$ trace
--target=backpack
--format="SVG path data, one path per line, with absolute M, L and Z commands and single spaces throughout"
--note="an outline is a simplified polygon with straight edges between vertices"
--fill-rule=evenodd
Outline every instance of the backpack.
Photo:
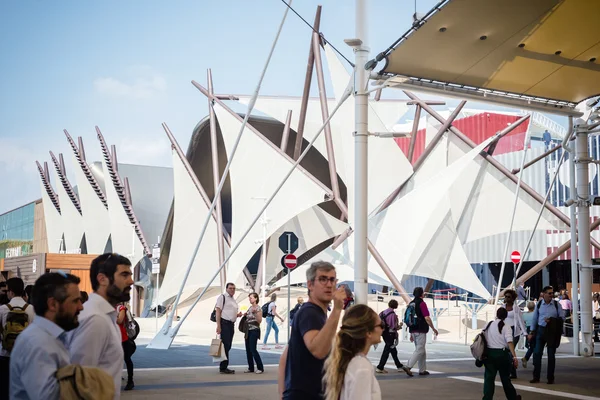
M 475 337 L 473 342 L 470 347 L 471 353 L 476 361 L 483 361 L 485 358 L 487 347 L 487 341 L 485 337 L 484 333 L 489 327 L 493 321 L 490 321 L 486 327 Z
M 290 321 L 292 321 L 296 313 L 297 313 L 301 306 L 302 305 L 298 304 L 290 311 L 289 316 Z
M 210 316 L 210 321 L 215 322 L 216 322 L 216 304 Z M 225 304 L 225 297 L 223 293 L 223 308 Z
M 27 303 L 22 307 L 14 307 L 9 304 L 7 304 L 9 311 L 6 317 L 6 323 L 3 327 L 2 332 L 2 348 L 10 352 L 13 348 L 17 337 L 29 324 L 29 316 L 25 311 L 29 305 Z
M 268 310 L 271 303 L 272 302 L 267 302 L 267 303 L 263 305 L 261 309 L 262 311 L 262 317 L 265 318 L 273 315 L 270 315 Z
M 390 327 L 387 322 L 387 317 L 393 313 L 395 311 L 393 310 L 389 311 L 391 312 L 385 313 L 384 312 L 385 310 L 379 314 L 380 320 L 381 318 L 383 328 L 383 332 L 388 332 L 390 331 Z
M 403 321 L 407 328 L 411 329 L 412 328 L 417 328 L 418 326 L 418 317 L 416 311 L 416 306 L 414 302 L 410 302 L 412 303 L 409 303 L 405 311 Z

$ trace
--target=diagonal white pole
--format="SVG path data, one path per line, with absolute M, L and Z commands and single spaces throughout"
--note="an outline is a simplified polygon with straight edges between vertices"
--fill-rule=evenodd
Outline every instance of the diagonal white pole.
M 505 269 L 506 259 L 510 242 L 519 196 L 524 169 L 523 167 L 525 163 L 528 148 L 531 128 L 533 119 L 530 118 L 524 141 L 524 146 L 518 181 L 516 186 L 515 193 L 512 216 L 503 254 L 502 255 L 502 262 L 501 267 L 494 304 L 494 309 L 496 309 L 501 289 L 504 271 Z
M 217 200 L 225 183 L 228 173 L 236 152 L 244 130 L 253 109 L 261 88 L 262 82 L 265 76 L 288 13 L 290 7 L 285 7 L 284 14 L 263 69 L 256 88 L 248 105 L 248 109 L 233 147 L 228 161 L 208 212 L 202 229 L 191 257 L 185 274 L 172 309 L 161 332 L 166 335 L 171 325 L 184 288 L 192 268 L 193 264 L 212 215 Z M 292 0 L 288 2 L 291 4 Z

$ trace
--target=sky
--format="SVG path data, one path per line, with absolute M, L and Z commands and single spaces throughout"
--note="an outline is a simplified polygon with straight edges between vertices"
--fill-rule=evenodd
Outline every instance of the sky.
M 215 92 L 223 94 L 253 94 L 286 7 L 281 0 L 161 1 L 156 0 L 102 1 L 42 1 L 2 0 L 0 7 L 0 214 L 41 197 L 36 161 L 51 161 L 48 152 L 64 153 L 67 171 L 72 168 L 70 149 L 63 133 L 66 128 L 73 137 L 83 136 L 88 162 L 100 160 L 100 150 L 93 127 L 99 126 L 109 146 L 116 145 L 119 162 L 171 167 L 170 145 L 160 124 L 167 124 L 185 152 L 194 127 L 207 113 L 207 99 L 190 83 L 193 79 L 206 87 L 206 70 L 212 69 Z M 302 95 L 311 30 L 290 11 L 260 91 L 264 95 Z M 372 0 L 370 4 L 368 42 L 372 56 L 388 47 L 410 27 L 415 7 L 414 0 Z M 322 3 L 321 33 L 350 60 L 353 52 L 342 40 L 354 37 L 354 0 L 295 0 L 291 6 L 312 24 L 318 4 Z M 438 0 L 416 0 L 418 12 L 427 12 Z M 315 78 L 311 94 L 317 95 Z

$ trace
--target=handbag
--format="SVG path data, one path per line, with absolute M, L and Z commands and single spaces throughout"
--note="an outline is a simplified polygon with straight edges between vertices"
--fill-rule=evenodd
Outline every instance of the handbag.
M 212 339 L 209 351 L 209 356 L 216 357 L 221 357 L 222 345 L 222 341 L 219 337 Z
M 238 330 L 243 333 L 245 333 L 248 331 L 248 327 L 247 316 L 243 316 L 240 320 L 239 324 L 238 325 Z
M 215 306 L 210 316 L 210 321 L 215 322 L 216 322 L 216 309 L 217 307 Z M 223 295 L 222 294 L 223 298 L 223 308 L 224 306 L 225 300 L 225 296 Z
M 126 308 L 126 317 L 125 328 L 129 339 L 133 341 L 136 339 L 139 334 L 140 330 L 139 324 L 135 320 L 130 312 L 128 308 Z

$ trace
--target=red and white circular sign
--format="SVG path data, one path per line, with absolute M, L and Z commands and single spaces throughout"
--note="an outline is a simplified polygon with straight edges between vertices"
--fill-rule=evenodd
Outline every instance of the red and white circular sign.
M 519 263 L 521 260 L 521 254 L 517 251 L 513 251 L 511 254 L 511 261 L 514 263 Z
M 295 255 L 291 254 L 288 254 L 283 257 L 283 262 L 284 266 L 288 268 L 288 269 L 292 269 L 296 267 L 297 265 L 297 258 Z

